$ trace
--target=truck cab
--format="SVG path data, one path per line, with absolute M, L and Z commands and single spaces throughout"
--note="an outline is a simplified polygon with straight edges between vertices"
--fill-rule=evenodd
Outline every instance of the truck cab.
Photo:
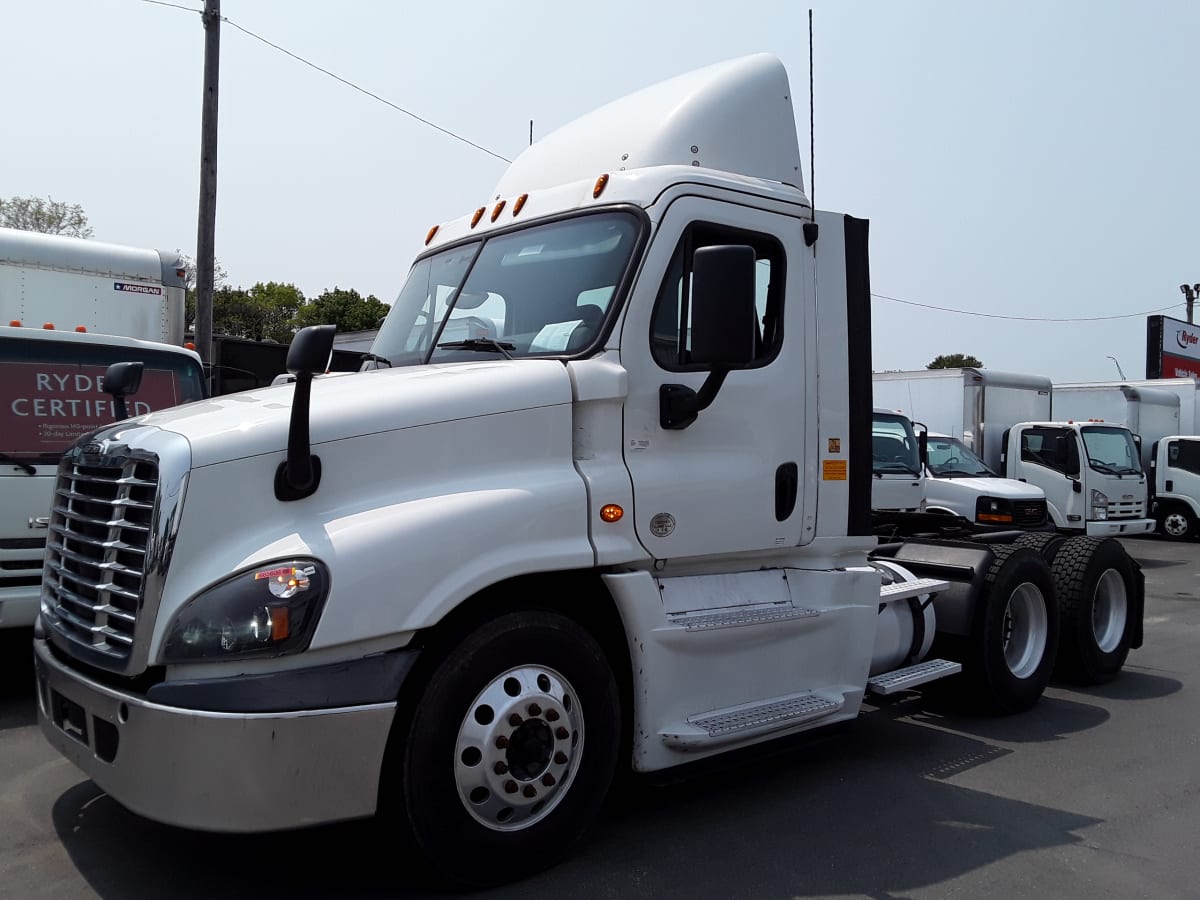
M 1160 534 L 1171 540 L 1195 540 L 1200 526 L 1200 437 L 1193 435 L 1169 435 L 1151 444 L 1150 451 L 1154 491 L 1154 512 Z
M 1058 529 L 1084 531 L 1089 535 L 1104 536 L 1145 534 L 1153 530 L 1155 521 L 1148 517 L 1148 492 L 1146 476 L 1141 467 L 1137 445 L 1128 427 L 1104 423 L 1050 422 L 1024 422 L 1012 426 L 1003 438 L 1004 453 L 1002 463 L 1008 476 L 1037 486 L 1045 492 L 1049 515 Z

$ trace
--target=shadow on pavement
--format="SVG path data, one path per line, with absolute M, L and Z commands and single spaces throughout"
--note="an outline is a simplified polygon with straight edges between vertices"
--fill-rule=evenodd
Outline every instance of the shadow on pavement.
M 31 628 L 0 629 L 0 731 L 27 726 L 36 722 L 36 700 Z
M 1065 688 L 1082 695 L 1104 698 L 1124 700 L 1141 700 L 1162 698 L 1180 691 L 1183 687 L 1183 683 L 1176 679 L 1131 669 L 1127 667 L 1112 681 L 1106 684 L 1088 687 L 1069 685 L 1061 685 Z
M 603 818 L 575 857 L 534 879 L 486 893 L 493 898 L 765 896 L 788 897 L 816 894 L 886 894 L 931 886 L 1027 850 L 1080 843 L 1079 831 L 1097 823 L 1096 819 L 957 786 L 945 779 L 1012 752 L 966 735 L 878 715 L 867 715 L 827 737 L 665 788 L 633 778 L 613 797 Z M 415 897 L 463 896 L 424 874 L 405 852 L 405 840 L 370 822 L 253 836 L 210 835 L 161 826 L 127 812 L 87 781 L 65 792 L 53 806 L 53 826 L 75 865 L 99 896 L 113 900 L 143 897 L 166 885 L 177 898 Z M 994 720 L 1006 740 L 1018 740 L 1014 719 Z M 1054 715 L 1083 705 L 1059 700 Z M 1077 711 L 1077 726 L 1091 727 L 1087 712 Z

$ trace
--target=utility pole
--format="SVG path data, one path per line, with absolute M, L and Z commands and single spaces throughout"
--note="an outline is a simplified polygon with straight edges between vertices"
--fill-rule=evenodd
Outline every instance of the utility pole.
M 1200 284 L 1191 285 L 1185 284 L 1179 285 L 1181 292 L 1185 294 L 1186 302 L 1187 323 L 1193 324 L 1193 312 L 1195 300 L 1200 293 Z
M 197 245 L 197 297 L 195 331 L 195 344 L 203 362 L 211 363 L 214 274 L 217 167 L 217 133 L 218 109 L 220 0 L 205 0 L 202 18 L 205 35 L 205 53 L 204 58 L 199 206 Z

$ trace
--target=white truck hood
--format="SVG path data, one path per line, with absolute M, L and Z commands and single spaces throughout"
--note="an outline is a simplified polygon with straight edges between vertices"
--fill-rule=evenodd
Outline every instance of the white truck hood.
M 958 485 L 961 492 L 1013 500 L 1041 500 L 1045 498 L 1045 492 L 1040 488 L 1022 481 L 999 477 L 937 477 L 931 476 L 927 483 L 929 493 L 931 498 L 937 487 L 952 485 Z
M 313 447 L 336 440 L 459 419 L 571 403 L 572 391 L 569 375 L 561 361 L 528 359 L 382 369 L 313 379 L 310 415 L 310 440 Z M 192 466 L 199 467 L 286 449 L 294 386 L 290 384 L 216 397 L 140 417 L 129 422 L 154 426 L 183 435 L 191 444 Z

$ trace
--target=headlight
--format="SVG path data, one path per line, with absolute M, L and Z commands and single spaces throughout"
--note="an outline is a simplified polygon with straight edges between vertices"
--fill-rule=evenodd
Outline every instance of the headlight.
M 260 566 L 239 573 L 197 595 L 177 613 L 168 631 L 163 656 L 164 663 L 250 656 L 276 656 L 301 651 L 307 647 L 317 623 L 328 590 L 329 580 L 327 569 L 316 560 L 288 560 Z
M 977 499 L 976 508 L 976 521 L 981 523 L 998 524 L 1010 524 L 1014 521 L 1011 503 L 1005 499 L 984 496 Z
M 1091 503 L 1091 511 L 1090 518 L 1094 520 L 1107 520 L 1109 500 L 1105 494 L 1098 490 L 1092 489 L 1090 493 Z

